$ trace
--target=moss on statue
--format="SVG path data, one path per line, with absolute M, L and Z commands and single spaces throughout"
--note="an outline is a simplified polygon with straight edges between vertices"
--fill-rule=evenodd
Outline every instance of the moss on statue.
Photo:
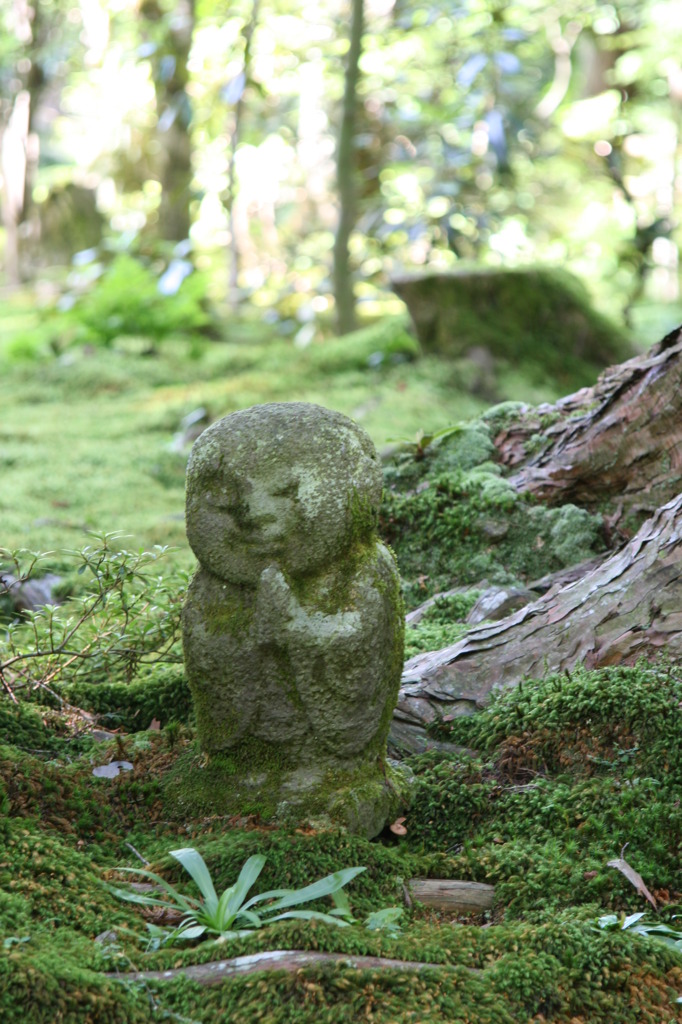
M 216 815 L 228 817 L 252 817 L 264 821 L 275 821 L 282 826 L 304 825 L 323 829 L 341 825 L 356 834 L 371 837 L 381 830 L 384 823 L 409 803 L 413 780 L 411 771 L 400 765 L 385 762 L 381 756 L 345 771 L 336 765 L 325 770 L 303 768 L 286 755 L 286 747 L 250 740 L 233 752 L 215 754 L 208 758 L 196 747 L 182 756 L 164 781 L 165 814 L 177 821 L 189 815 Z
M 227 417 L 204 432 L 194 446 L 188 467 L 187 534 L 200 566 L 189 587 L 182 618 L 187 674 L 194 700 L 200 746 L 210 761 L 203 774 L 195 764 L 179 790 L 226 813 L 246 812 L 289 819 L 323 816 L 372 835 L 380 831 L 406 789 L 389 784 L 384 759 L 388 726 L 396 702 L 403 658 L 403 605 L 394 557 L 376 536 L 382 479 L 378 456 L 368 436 L 348 418 L 317 406 L 294 403 L 259 406 Z

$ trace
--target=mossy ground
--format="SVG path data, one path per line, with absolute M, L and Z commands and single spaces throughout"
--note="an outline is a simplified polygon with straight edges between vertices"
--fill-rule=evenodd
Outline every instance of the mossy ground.
M 3 1019 L 49 1024 L 56 1020 L 129 1024 L 160 1020 L 227 1021 L 434 1022 L 442 1020 L 519 1024 L 523 1022 L 657 1024 L 681 1020 L 677 999 L 682 993 L 682 956 L 648 938 L 598 931 L 595 920 L 605 912 L 630 913 L 646 907 L 643 899 L 620 873 L 607 865 L 627 843 L 626 857 L 659 901 L 660 919 L 671 922 L 682 897 L 679 868 L 682 845 L 682 765 L 677 742 L 682 673 L 666 665 L 557 676 L 503 695 L 477 716 L 441 726 L 451 739 L 478 752 L 465 758 L 431 752 L 411 759 L 417 785 L 402 839 L 389 833 L 373 842 L 330 829 L 272 827 L 244 817 L 220 818 L 186 808 L 174 816 L 163 796 L 163 781 L 192 750 L 192 728 L 183 723 L 183 735 L 154 730 L 99 743 L 55 737 L 48 754 L 21 748 L 47 738 L 30 731 L 23 715 L 5 716 L 0 757 L 0 791 L 4 812 L 0 837 L 0 1007 Z M 345 928 L 290 921 L 229 941 L 147 952 L 144 913 L 116 899 L 104 885 L 119 865 L 139 865 L 132 846 L 172 883 L 189 892 L 191 885 L 168 851 L 189 844 L 202 852 L 219 892 L 232 883 L 247 857 L 259 851 L 267 857 L 259 888 L 298 887 L 341 867 L 367 866 L 348 891 L 358 921 L 371 911 L 402 904 L 404 881 L 421 876 L 469 879 L 495 885 L 493 913 L 473 919 L 412 906 L 398 935 L 368 931 L 361 923 Z M 143 969 L 162 970 L 264 950 L 292 948 L 372 955 L 442 964 L 423 972 L 349 969 L 338 965 L 236 979 L 209 990 L 186 980 L 141 985 L 114 981 L 108 974 Z M 135 767 L 113 779 L 93 777 L 92 766 L 125 756 Z
M 469 720 L 440 724 L 441 735 L 477 752 L 466 758 L 430 753 L 414 758 L 415 792 L 402 838 L 389 832 L 373 842 L 323 828 L 277 828 L 252 818 L 208 816 L 201 808 L 172 811 L 163 785 L 195 743 L 188 689 L 178 665 L 139 670 L 130 683 L 95 669 L 52 685 L 69 703 L 98 716 L 95 723 L 60 714 L 56 699 L 40 689 L 18 708 L 4 692 L 0 700 L 0 1020 L 30 1024 L 138 1024 L 154 1021 L 325 1024 L 441 1024 L 670 1024 L 682 1020 L 682 955 L 653 940 L 594 927 L 600 913 L 645 910 L 645 900 L 607 861 L 624 853 L 658 900 L 661 920 L 671 922 L 682 897 L 679 728 L 682 676 L 672 665 L 551 677 L 506 695 Z M 307 398 L 359 417 L 378 442 L 479 414 L 480 404 L 455 388 L 458 375 L 435 357 L 410 364 L 386 360 L 375 370 L 334 349 L 332 378 L 281 340 L 270 346 L 243 337 L 209 347 L 193 362 L 179 343 L 148 359 L 113 350 L 2 368 L 2 545 L 44 549 L 82 546 L 84 526 L 127 530 L 138 544 L 177 543 L 167 573 L 191 564 L 183 533 L 184 457 L 167 448 L 183 414 L 203 403 L 215 416 L 268 399 Z M 397 551 L 411 604 L 454 582 L 530 579 L 600 547 L 598 522 L 572 507 L 549 514 L 512 496 L 492 458 L 489 421 L 483 419 L 416 460 L 410 450 L 388 466 L 384 526 Z M 143 911 L 116 899 L 104 884 L 120 865 L 140 866 L 135 849 L 184 892 L 192 887 L 168 852 L 191 845 L 203 853 L 219 891 L 233 883 L 248 855 L 265 853 L 262 888 L 301 886 L 337 868 L 365 865 L 347 892 L 356 917 L 402 902 L 404 880 L 420 876 L 470 879 L 495 885 L 493 913 L 472 918 L 407 907 L 400 935 L 290 920 L 227 942 L 149 951 Z M 357 970 L 341 965 L 243 977 L 209 989 L 183 979 L 143 984 L 108 976 L 140 969 L 167 969 L 268 949 L 314 949 L 436 963 L 426 971 Z M 471 603 L 471 594 L 438 604 L 411 637 L 422 648 L 454 638 Z M 92 776 L 93 766 L 126 760 L 134 767 L 111 779 Z M 87 734 L 93 724 L 119 732 L 102 743 Z M 523 399 L 553 398 L 551 386 L 539 393 L 529 385 Z

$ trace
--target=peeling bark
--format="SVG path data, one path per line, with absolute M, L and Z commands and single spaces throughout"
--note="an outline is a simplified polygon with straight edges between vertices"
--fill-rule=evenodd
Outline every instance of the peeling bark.
M 648 519 L 628 544 L 578 580 L 563 587 L 554 587 L 539 599 L 502 620 L 475 628 L 461 641 L 441 651 L 418 655 L 407 662 L 390 736 L 391 747 L 402 753 L 422 750 L 429 745 L 427 727 L 444 716 L 470 715 L 485 704 L 492 691 L 519 684 L 525 677 L 540 678 L 548 673 L 572 669 L 580 663 L 591 669 L 615 665 L 632 665 L 641 658 L 652 658 L 663 650 L 673 658 L 682 656 L 682 493 Z
M 531 493 L 547 504 L 573 503 L 592 511 L 611 505 L 606 525 L 631 535 L 632 529 L 682 490 L 682 331 L 678 328 L 647 353 L 604 371 L 594 387 L 586 388 L 551 405 L 543 405 L 529 411 L 497 435 L 495 442 L 501 462 L 514 472 L 511 481 L 518 490 Z M 532 440 L 542 439 L 542 448 L 534 454 Z

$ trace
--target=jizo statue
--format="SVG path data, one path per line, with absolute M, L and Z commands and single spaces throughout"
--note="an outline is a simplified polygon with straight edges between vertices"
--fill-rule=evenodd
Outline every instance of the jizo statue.
M 401 776 L 385 762 L 386 738 L 399 687 L 403 658 L 403 610 L 398 572 L 393 555 L 376 537 L 382 486 L 381 464 L 369 436 L 346 416 L 312 404 L 280 403 L 258 406 L 227 416 L 203 432 L 192 449 L 187 473 L 187 538 L 200 563 L 188 591 L 183 617 L 186 670 L 195 705 L 198 735 L 215 808 L 224 813 L 260 813 L 269 817 L 328 818 L 370 835 L 377 833 L 397 805 Z

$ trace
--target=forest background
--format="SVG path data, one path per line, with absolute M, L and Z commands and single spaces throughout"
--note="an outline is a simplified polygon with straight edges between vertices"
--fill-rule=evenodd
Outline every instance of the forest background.
M 495 266 L 543 262 L 566 266 L 588 283 L 603 310 L 632 323 L 661 316 L 660 307 L 678 300 L 680 122 L 682 114 L 681 11 L 672 0 L 610 4 L 588 2 L 359 0 L 321 3 L 195 0 L 13 0 L 1 12 L 0 67 L 5 297 L 22 282 L 31 284 L 39 309 L 66 309 L 111 271 L 118 253 L 136 259 L 153 275 L 161 295 L 174 295 L 195 272 L 194 293 L 256 315 L 298 346 L 402 307 L 387 285 L 392 274 L 420 268 L 447 270 L 472 260 Z M 133 268 L 118 261 L 119 278 L 135 277 Z M 32 346 L 24 337 L 14 346 L 24 352 Z M 33 348 L 46 342 L 34 332 Z

